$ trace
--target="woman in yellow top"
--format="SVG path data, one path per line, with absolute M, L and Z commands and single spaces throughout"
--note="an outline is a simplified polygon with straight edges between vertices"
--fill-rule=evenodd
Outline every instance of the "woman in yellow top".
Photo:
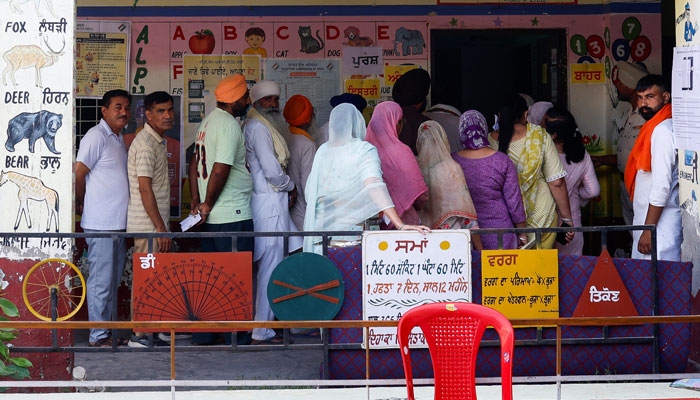
M 556 227 L 565 224 L 573 226 L 565 178 L 566 172 L 560 160 L 556 147 L 551 138 L 542 127 L 527 122 L 527 106 L 525 100 L 517 94 L 507 99 L 506 104 L 499 110 L 498 128 L 488 136 L 491 147 L 508 155 L 516 166 L 525 209 L 527 226 L 534 228 Z M 542 249 L 552 249 L 556 238 L 556 233 L 547 233 L 542 235 Z M 570 232 L 566 234 L 566 243 L 570 242 L 575 233 Z M 561 218 L 560 222 L 557 213 L 557 207 Z

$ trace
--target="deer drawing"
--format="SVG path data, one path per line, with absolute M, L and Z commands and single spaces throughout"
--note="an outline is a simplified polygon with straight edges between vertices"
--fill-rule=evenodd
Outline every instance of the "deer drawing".
M 6 76 L 9 72 L 13 85 L 17 85 L 15 78 L 16 71 L 20 69 L 35 68 L 35 85 L 42 88 L 41 77 L 41 69 L 55 64 L 60 56 L 64 54 L 65 42 L 65 37 L 63 37 L 63 44 L 60 50 L 56 51 L 52 49 L 47 40 L 46 36 L 44 36 L 44 42 L 49 51 L 49 54 L 43 51 L 40 46 L 34 45 L 18 45 L 13 47 L 3 54 L 3 58 L 7 64 L 2 74 L 3 85 L 7 85 L 6 80 Z
M 46 231 L 50 230 L 52 220 L 55 221 L 55 231 L 58 232 L 59 228 L 59 221 L 58 217 L 59 205 L 59 200 L 58 193 L 54 190 L 45 186 L 39 178 L 25 175 L 15 172 L 7 171 L 0 171 L 0 188 L 9 181 L 13 183 L 19 188 L 18 195 L 20 203 L 14 227 L 15 232 L 18 228 L 22 215 L 24 215 L 28 228 L 31 229 L 32 225 L 28 200 L 32 200 L 46 203 L 48 213 Z

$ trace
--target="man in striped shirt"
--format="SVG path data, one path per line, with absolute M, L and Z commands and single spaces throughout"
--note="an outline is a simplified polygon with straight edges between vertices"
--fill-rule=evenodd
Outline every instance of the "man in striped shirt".
M 127 232 L 169 232 L 170 198 L 170 184 L 167 157 L 167 144 L 164 136 L 166 131 L 174 126 L 174 116 L 173 99 L 167 92 L 158 91 L 150 94 L 144 100 L 145 114 L 147 121 L 138 133 L 129 147 L 127 165 L 130 194 L 127 216 Z M 171 238 L 158 238 L 153 240 L 152 251 L 148 250 L 148 238 L 134 238 L 134 253 L 158 252 L 162 253 L 171 250 Z M 129 347 L 145 347 L 149 344 L 143 334 L 135 333 L 129 341 Z

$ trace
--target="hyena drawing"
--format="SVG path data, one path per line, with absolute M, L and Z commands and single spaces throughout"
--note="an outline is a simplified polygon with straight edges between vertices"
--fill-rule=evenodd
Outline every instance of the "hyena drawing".
M 55 231 L 58 232 L 59 228 L 59 219 L 58 215 L 59 207 L 59 198 L 58 193 L 54 190 L 45 186 L 39 178 L 25 175 L 15 172 L 7 171 L 0 171 L 0 188 L 9 181 L 13 183 L 19 188 L 18 195 L 20 203 L 14 227 L 15 232 L 18 228 L 22 215 L 24 215 L 27 226 L 31 229 L 32 225 L 28 200 L 32 200 L 46 203 L 48 216 L 47 221 L 46 232 L 50 230 L 52 220 L 55 221 Z

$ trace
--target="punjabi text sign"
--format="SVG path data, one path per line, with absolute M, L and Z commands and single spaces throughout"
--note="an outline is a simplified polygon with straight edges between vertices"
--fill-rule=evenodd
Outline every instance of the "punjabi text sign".
M 244 75 L 249 87 L 253 85 L 260 80 L 261 73 L 260 68 L 260 57 L 256 55 L 230 56 L 211 56 L 194 55 L 184 57 L 185 90 L 184 113 L 185 130 L 183 146 L 185 150 L 194 143 L 198 126 L 207 114 L 216 108 L 216 100 L 214 94 L 214 90 L 219 82 L 230 75 L 239 74 Z
M 363 236 L 363 320 L 397 320 L 408 310 L 419 305 L 437 302 L 471 302 L 471 268 L 470 235 L 468 230 L 452 230 L 450 231 L 435 231 L 426 235 L 415 232 L 384 231 L 380 232 L 366 232 Z M 369 343 L 372 348 L 398 348 L 396 328 L 371 328 L 369 332 Z M 410 337 L 413 345 L 428 347 L 419 328 L 415 328 Z
M 605 64 L 581 63 L 580 64 L 571 64 L 571 82 L 575 84 L 584 83 L 606 83 L 605 68 Z
M 482 305 L 496 309 L 509 318 L 525 319 L 530 318 L 559 318 L 559 305 L 558 290 L 559 286 L 557 250 L 483 250 L 482 255 Z
M 82 21 L 76 25 L 75 66 L 76 75 L 75 90 L 76 96 L 100 98 L 108 91 L 116 89 L 126 89 L 129 72 L 129 53 L 131 27 L 129 22 L 113 21 L 96 21 Z

